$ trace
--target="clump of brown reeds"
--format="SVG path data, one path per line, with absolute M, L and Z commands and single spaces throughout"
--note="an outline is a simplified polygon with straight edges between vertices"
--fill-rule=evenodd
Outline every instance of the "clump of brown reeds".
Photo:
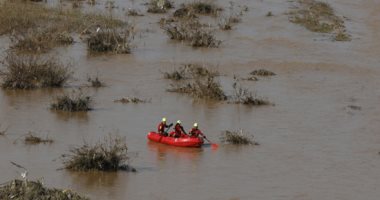
M 89 96 L 83 95 L 82 91 L 78 92 L 73 91 L 71 94 L 67 93 L 60 96 L 55 97 L 53 101 L 50 106 L 52 110 L 57 110 L 73 112 L 82 111 L 88 111 L 92 109 L 92 98 Z
M 114 29 L 101 29 L 101 30 L 90 35 L 87 40 L 87 45 L 89 50 L 93 52 L 104 52 L 125 53 L 130 53 L 131 51 L 130 47 L 129 32 L 120 32 Z
M 256 69 L 258 70 L 253 70 L 250 74 L 250 75 L 257 76 L 272 76 L 277 75 L 273 72 L 265 69 Z
M 166 90 L 170 92 L 184 93 L 188 94 L 196 98 L 203 99 L 208 99 L 220 101 L 223 101 L 227 99 L 227 97 L 222 89 L 220 84 L 215 80 L 214 76 L 208 75 L 204 77 L 197 76 L 189 82 L 187 83 L 178 83 L 172 84 L 170 89 Z
M 53 143 L 53 140 L 50 138 L 46 136 L 46 138 L 42 138 L 33 134 L 34 133 L 30 132 L 25 136 L 24 140 L 25 144 L 38 144 L 42 143 L 44 144 L 49 143 Z
M 150 101 L 150 100 L 145 99 L 141 99 L 137 97 L 123 97 L 123 98 L 115 100 L 113 101 L 115 102 L 119 102 L 124 104 L 131 103 L 137 104 L 140 103 L 146 103 Z
M 43 58 L 37 55 L 20 55 L 12 53 L 8 53 L 4 61 L 5 71 L 2 72 L 4 76 L 4 80 L 2 84 L 2 88 L 22 89 L 26 89 L 46 87 L 62 87 L 71 76 L 71 72 L 68 66 L 64 66 L 63 64 L 59 62 L 57 58 L 53 57 Z
M 229 103 L 242 104 L 256 106 L 266 105 L 270 105 L 271 103 L 267 100 L 263 98 L 258 97 L 255 93 L 250 92 L 247 88 L 243 88 L 238 82 L 234 82 L 233 87 L 234 91 L 233 95 L 228 98 L 230 98 Z
M 221 43 L 221 41 L 215 38 L 212 30 L 206 26 L 202 24 L 196 19 L 192 18 L 193 19 L 182 19 L 175 22 L 169 23 L 164 24 L 162 28 L 165 30 L 170 39 L 175 40 L 188 42 L 187 43 L 194 47 L 214 47 L 212 48 L 218 47 Z
M 115 171 L 120 170 L 133 171 L 137 171 L 125 163 L 129 160 L 128 154 L 128 150 L 126 142 L 124 137 L 119 136 L 115 135 L 109 135 L 95 145 L 91 145 L 86 143 L 82 146 L 70 149 L 70 154 L 62 155 L 64 167 L 67 169 L 78 171 L 88 171 L 92 170 L 107 171 Z
M 154 13 L 166 13 L 168 9 L 174 8 L 174 7 L 173 3 L 168 0 L 151 0 L 148 4 L 148 8 L 147 12 Z
M 57 189 L 55 188 L 51 189 L 44 186 L 41 181 L 37 181 L 21 180 L 16 179 L 1 185 L 0 190 L 0 198 L 6 200 L 14 199 L 16 200 L 33 199 L 48 200 L 46 199 L 63 200 L 89 200 L 87 198 L 67 189 Z
M 89 77 L 88 76 L 87 82 L 88 82 L 92 85 L 90 86 L 97 88 L 106 86 L 104 85 L 106 84 L 102 81 L 100 79 L 98 76 L 93 77 L 95 78 Z
M 294 23 L 299 24 L 303 26 L 309 30 L 314 32 L 327 33 L 334 33 L 335 37 L 333 38 L 338 41 L 346 41 L 350 40 L 350 36 L 345 33 L 343 38 L 341 33 L 345 32 L 344 20 L 340 17 L 336 15 L 334 10 L 328 2 L 323 2 L 315 0 L 298 0 L 295 9 L 288 13 L 290 14 L 289 20 Z
M 254 136 L 250 134 L 243 132 L 243 130 L 242 129 L 235 131 L 231 131 L 227 130 L 222 132 L 220 139 L 222 143 L 240 145 L 258 145 L 258 143 L 254 141 Z
M 189 79 L 200 76 L 216 76 L 220 74 L 216 71 L 211 70 L 207 67 L 203 65 L 195 63 L 189 63 L 187 64 L 183 64 L 182 67 L 181 67 L 170 72 L 164 72 L 164 77 L 165 79 L 178 80 Z

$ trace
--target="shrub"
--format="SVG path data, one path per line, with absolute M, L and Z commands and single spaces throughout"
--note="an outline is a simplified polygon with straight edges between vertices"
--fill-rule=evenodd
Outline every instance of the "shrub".
M 185 93 L 189 94 L 194 97 L 202 99 L 210 99 L 219 101 L 223 101 L 227 99 L 227 97 L 218 82 L 216 82 L 213 76 L 206 76 L 205 78 L 201 77 L 197 77 L 190 82 L 191 83 L 173 85 L 166 91 L 172 92 Z
M 120 102 L 124 104 L 128 103 L 132 103 L 136 104 L 141 103 L 146 103 L 150 100 L 141 99 L 136 97 L 124 97 L 126 98 L 117 99 L 119 100 L 114 100 L 114 102 Z
M 24 140 L 25 144 L 36 144 L 45 143 L 43 144 L 48 143 L 53 143 L 53 140 L 47 137 L 44 139 L 40 137 L 33 135 L 34 134 L 30 132 L 25 136 Z
M 98 76 L 97 76 L 94 78 L 89 77 L 87 80 L 91 85 L 91 86 L 96 88 L 105 86 L 105 84 L 100 80 Z
M 51 109 L 53 110 L 57 110 L 73 112 L 80 111 L 88 111 L 92 109 L 91 104 L 93 99 L 89 96 L 85 96 L 80 92 L 72 92 L 72 94 L 65 94 L 61 96 L 56 97 L 52 103 L 51 104 Z
M 242 87 L 238 82 L 235 82 L 233 85 L 234 92 L 232 96 L 230 98 L 230 102 L 232 103 L 250 105 L 256 106 L 265 105 L 269 105 L 270 103 L 270 102 L 264 99 L 258 97 L 247 89 Z
M 151 0 L 149 4 L 147 5 L 149 6 L 147 12 L 154 13 L 166 13 L 168 9 L 173 8 L 173 3 L 168 0 Z
M 130 53 L 131 51 L 130 47 L 129 46 L 129 38 L 128 40 L 129 33 L 121 33 L 114 29 L 107 29 L 91 34 L 90 36 L 87 40 L 87 45 L 89 50 L 93 52 L 104 52 L 125 53 Z
M 164 77 L 165 79 L 178 80 L 188 79 L 192 78 L 210 76 L 216 76 L 220 74 L 216 71 L 212 71 L 206 67 L 199 64 L 196 64 L 190 63 L 188 64 L 183 64 L 183 66 L 170 72 L 164 72 Z
M 255 70 L 250 73 L 251 75 L 258 76 L 272 76 L 277 75 L 273 72 L 265 69 L 257 69 L 259 70 Z
M 92 170 L 107 171 L 128 170 L 135 171 L 135 169 L 125 164 L 125 162 L 129 159 L 127 151 L 128 149 L 124 138 L 119 136 L 114 136 L 110 135 L 107 137 L 105 137 L 103 141 L 98 143 L 94 145 L 90 145 L 85 143 L 83 146 L 77 147 L 71 149 L 69 154 L 62 155 L 64 167 L 67 169 L 78 171 L 87 171 Z
M 221 142 L 224 143 L 240 145 L 258 145 L 258 143 L 254 141 L 254 136 L 243 132 L 243 130 L 233 131 L 229 131 L 227 130 L 223 132 L 220 138 Z
M 205 28 L 198 20 L 194 19 L 184 19 L 174 23 L 170 23 L 164 24 L 163 28 L 166 32 L 169 37 L 173 40 L 184 41 L 188 42 L 191 46 L 196 47 L 212 47 L 214 48 L 220 45 L 221 41 L 216 39 L 212 31 Z
M 48 200 L 50 199 L 55 200 L 88 200 L 88 198 L 81 196 L 74 192 L 70 190 L 50 189 L 45 187 L 40 181 L 36 181 L 18 180 L 16 179 L 4 184 L 0 188 L 0 199 L 8 200 L 12 199 L 19 200 L 29 199 Z
M 5 66 L 6 70 L 3 72 L 4 76 L 4 81 L 2 85 L 5 88 L 22 89 L 26 89 L 46 87 L 62 87 L 65 82 L 70 78 L 72 73 L 69 69 L 69 67 L 65 66 L 61 63 L 54 57 L 44 58 L 34 55 L 17 55 L 10 52 L 5 59 Z

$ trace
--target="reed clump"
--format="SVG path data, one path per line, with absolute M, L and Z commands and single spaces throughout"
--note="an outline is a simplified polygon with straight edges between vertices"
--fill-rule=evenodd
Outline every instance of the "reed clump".
M 214 76 L 208 75 L 205 77 L 199 77 L 201 76 L 196 77 L 189 82 L 187 83 L 180 83 L 172 84 L 170 89 L 166 90 L 170 92 L 184 93 L 188 94 L 196 98 L 203 99 L 209 99 L 219 101 L 223 101 L 227 99 L 227 97 L 222 89 L 221 85 L 215 80 Z
M 2 184 L 0 188 L 0 199 L 5 200 L 26 200 L 26 199 L 30 200 L 34 199 L 43 200 L 89 200 L 87 198 L 67 189 L 48 188 L 41 183 L 43 182 L 38 181 L 20 180 L 16 179 L 4 184 Z
M 170 39 L 180 41 L 184 41 L 193 47 L 203 47 L 218 48 L 221 43 L 221 41 L 215 38 L 212 30 L 206 26 L 202 24 L 196 19 L 182 19 L 169 23 L 165 23 L 162 28 L 163 28 Z
M 129 32 L 119 32 L 118 30 L 114 29 L 107 29 L 103 30 L 93 33 L 88 37 L 87 42 L 88 49 L 92 52 L 110 52 L 122 54 L 126 54 L 131 53 L 130 43 L 129 36 Z
M 81 92 L 75 92 L 75 91 L 70 94 L 69 93 L 59 96 L 55 97 L 53 101 L 50 106 L 52 110 L 56 110 L 72 112 L 84 111 L 88 111 L 92 109 L 92 98 L 89 96 L 83 95 L 83 93 Z
M 242 131 L 244 130 L 231 131 L 227 130 L 223 132 L 222 133 L 220 139 L 222 143 L 238 145 L 258 145 L 258 143 L 254 141 L 254 136 L 245 132 Z
M 142 99 L 137 97 L 123 97 L 123 98 L 115 100 L 113 101 L 115 102 L 119 102 L 124 104 L 131 103 L 137 104 L 140 103 L 146 103 L 150 101 L 146 99 Z
M 233 85 L 233 89 L 234 89 L 233 95 L 228 98 L 230 98 L 229 102 L 231 103 L 248 105 L 255 106 L 270 105 L 271 103 L 267 100 L 263 98 L 258 97 L 257 95 L 251 92 L 246 88 L 244 88 L 237 82 L 236 81 Z
M 294 23 L 304 26 L 307 29 L 313 32 L 326 33 L 332 33 L 336 36 L 333 38 L 337 41 L 350 41 L 350 35 L 346 34 L 343 40 L 338 40 L 342 38 L 342 32 L 345 32 L 344 20 L 340 17 L 336 15 L 334 10 L 329 3 L 313 0 L 297 0 L 296 3 L 296 8 L 289 12 L 289 20 Z
M 128 150 L 125 139 L 124 137 L 110 135 L 105 137 L 102 141 L 92 145 L 85 143 L 84 145 L 70 149 L 70 154 L 66 154 L 62 155 L 63 163 L 65 168 L 76 171 L 88 171 L 92 170 L 105 171 L 115 171 L 119 170 L 132 171 L 137 171 L 125 163 L 129 160 L 128 154 Z
M 12 53 L 8 53 L 4 61 L 5 69 L 2 73 L 4 76 L 4 80 L 2 84 L 2 88 L 19 89 L 27 89 L 47 87 L 62 87 L 71 77 L 72 73 L 69 67 L 59 62 L 57 58 L 53 57 L 44 58 L 40 56 L 36 55 L 20 55 Z
M 258 70 L 253 70 L 250 74 L 250 75 L 257 76 L 273 76 L 277 75 L 273 72 L 265 69 L 256 69 Z
M 52 143 L 54 142 L 51 138 L 45 137 L 47 138 L 42 138 L 33 134 L 34 133 L 30 132 L 25 136 L 24 141 L 24 143 L 27 144 L 33 144 L 31 145 L 43 143 L 44 144 L 48 143 Z
M 165 79 L 178 80 L 190 79 L 196 77 L 214 76 L 218 76 L 220 72 L 212 70 L 211 70 L 207 67 L 203 65 L 195 63 L 187 63 L 189 64 L 184 64 L 179 68 L 175 69 L 172 71 L 163 73 Z
M 168 0 L 151 0 L 148 4 L 148 8 L 147 12 L 154 13 L 166 13 L 168 9 L 174 8 L 174 7 L 173 3 Z

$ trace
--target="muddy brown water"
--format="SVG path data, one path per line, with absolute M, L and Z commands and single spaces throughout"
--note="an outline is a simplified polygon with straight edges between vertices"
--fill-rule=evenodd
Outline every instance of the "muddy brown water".
M 379 59 L 380 43 L 379 27 L 380 19 L 380 2 L 373 0 L 362 1 L 344 0 L 329 1 L 339 14 L 347 17 L 347 29 L 354 39 L 350 42 L 331 42 L 329 36 L 312 33 L 299 26 L 289 23 L 285 14 L 290 5 L 287 1 L 251 1 L 239 0 L 236 4 L 247 5 L 250 11 L 244 15 L 242 23 L 236 25 L 232 31 L 216 34 L 224 41 L 219 49 L 196 49 L 170 41 L 155 22 L 163 15 L 148 14 L 144 17 L 131 19 L 139 31 L 150 29 L 134 39 L 135 47 L 131 55 L 109 55 L 91 56 L 87 54 L 85 45 L 81 43 L 56 50 L 63 60 L 69 60 L 74 63 L 75 78 L 63 89 L 46 89 L 27 91 L 16 91 L 0 90 L 0 121 L 2 127 L 10 126 L 7 136 L 0 136 L 0 183 L 20 176 L 9 160 L 28 167 L 30 178 L 42 178 L 45 184 L 52 187 L 69 188 L 86 195 L 92 199 L 256 199 L 369 199 L 378 199 L 380 184 L 380 137 L 379 133 L 380 99 Z M 195 62 L 215 64 L 218 70 L 227 76 L 219 78 L 226 92 L 230 92 L 233 74 L 244 76 L 254 69 L 267 67 L 278 75 L 270 78 L 262 78 L 257 82 L 242 82 L 245 86 L 270 100 L 276 105 L 253 108 L 223 103 L 197 102 L 186 96 L 164 92 L 170 82 L 163 79 L 160 71 L 172 70 L 182 62 Z M 131 164 L 138 169 L 138 173 L 82 173 L 56 170 L 62 166 L 59 156 L 74 145 L 80 145 L 84 141 L 95 142 L 110 132 L 126 136 L 132 159 Z M 178 148 L 147 142 L 146 133 L 154 129 L 163 115 L 171 122 L 181 118 L 187 130 L 195 120 L 211 140 L 218 143 L 221 130 L 242 128 L 253 134 L 261 146 L 241 146 L 221 145 L 216 150 L 207 145 L 200 149 L 190 149 Z M 83 88 L 84 92 L 95 97 L 94 108 L 92 112 L 69 114 L 49 111 L 49 103 L 54 96 L 79 87 L 84 84 L 87 76 L 97 74 L 107 83 L 107 87 L 97 89 Z M 29 131 L 35 131 L 42 136 L 49 135 L 55 142 L 49 145 L 26 146 L 18 139 Z M 150 104 L 120 104 L 112 101 L 127 96 L 135 96 L 152 99 Z M 133 4 L 118 1 L 119 11 Z M 9 40 L 2 38 L 0 50 L 5 50 Z M 272 11 L 274 17 L 264 17 L 268 11 Z M 223 5 L 228 5 L 226 1 L 219 1 Z

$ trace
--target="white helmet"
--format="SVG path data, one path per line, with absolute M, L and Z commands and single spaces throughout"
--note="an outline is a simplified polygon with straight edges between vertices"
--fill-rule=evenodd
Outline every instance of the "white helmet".
M 166 122 L 166 118 L 164 118 L 166 117 L 162 118 L 162 122 Z
M 195 122 L 193 126 L 195 127 L 198 127 L 198 124 L 196 123 Z
M 176 123 L 181 124 L 181 121 L 179 120 L 176 121 L 178 122 Z

